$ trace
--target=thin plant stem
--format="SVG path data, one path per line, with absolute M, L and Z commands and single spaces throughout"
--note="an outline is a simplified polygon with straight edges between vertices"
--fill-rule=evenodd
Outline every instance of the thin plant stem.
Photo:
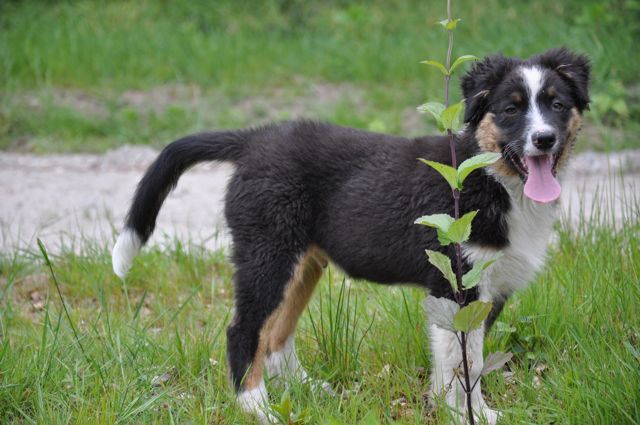
M 464 389 L 469 421 L 470 425 L 475 425 L 471 399 L 472 387 L 470 381 L 469 366 L 467 348 L 467 334 L 461 331 L 459 340 L 462 353 L 462 361 L 464 376 Z M 462 256 L 460 243 L 455 244 L 457 288 L 462 288 Z M 451 154 L 451 161 L 453 168 L 457 168 L 457 156 L 455 146 L 455 139 L 451 128 L 447 128 L 447 133 Z M 453 29 L 447 29 L 448 33 L 448 46 L 446 60 L 446 68 L 450 69 L 453 46 Z M 460 193 L 458 189 L 453 189 L 452 194 L 454 202 L 454 217 L 456 220 L 460 218 L 460 204 L 459 206 Z M 445 76 L 445 96 L 444 103 L 446 109 L 449 105 L 449 97 L 451 76 L 448 72 Z M 466 304 L 466 291 L 462 290 L 456 294 L 456 301 L 463 308 Z M 452 22 L 451 4 L 451 0 L 447 0 L 447 18 L 448 22 Z
M 469 423 L 472 425 L 475 423 L 473 413 L 471 395 L 472 391 L 470 381 L 469 367 L 468 363 L 467 354 L 467 336 L 465 332 L 461 332 L 461 338 L 462 342 L 461 346 L 462 352 L 463 366 L 464 378 L 465 382 L 464 389 L 467 407 L 469 419 Z

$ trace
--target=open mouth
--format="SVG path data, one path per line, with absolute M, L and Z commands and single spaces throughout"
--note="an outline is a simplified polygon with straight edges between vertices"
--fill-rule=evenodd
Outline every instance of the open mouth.
M 516 169 L 519 173 L 524 182 L 524 194 L 532 200 L 542 203 L 546 203 L 554 201 L 559 198 L 561 191 L 560 185 L 556 178 L 556 169 L 559 157 L 556 155 L 547 154 L 535 156 L 527 156 L 521 157 L 515 154 L 510 158 Z
M 527 158 L 536 158 L 536 160 L 543 160 L 551 162 L 551 172 L 554 177 L 556 176 L 557 172 L 556 168 L 558 163 L 559 156 L 554 154 L 555 155 L 550 155 L 546 155 L 534 156 L 527 156 L 521 157 L 517 155 L 514 155 L 509 158 L 512 162 L 519 174 L 523 181 L 527 180 L 529 173 L 529 168 L 527 165 Z

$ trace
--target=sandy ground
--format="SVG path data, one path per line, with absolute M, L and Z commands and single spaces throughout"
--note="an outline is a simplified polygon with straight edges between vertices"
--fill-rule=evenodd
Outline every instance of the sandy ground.
M 123 147 L 102 155 L 60 155 L 40 156 L 0 152 L 0 251 L 7 252 L 20 248 L 36 249 L 36 238 L 42 239 L 50 250 L 55 252 L 63 246 L 78 245 L 84 240 L 110 241 L 121 226 L 133 192 L 145 169 L 158 153 L 146 147 Z M 188 240 L 214 248 L 227 245 L 229 241 L 223 218 L 223 200 L 226 183 L 233 169 L 229 164 L 207 164 L 196 167 L 183 175 L 176 189 L 168 198 L 159 216 L 156 231 L 149 243 L 165 243 L 176 237 L 184 241 Z M 629 199 L 640 199 L 640 151 L 625 151 L 610 155 L 586 153 L 574 157 L 567 181 L 563 184 L 562 211 L 576 223 L 581 208 L 589 214 L 597 213 L 600 198 L 614 206 L 615 215 L 604 219 L 618 222 L 630 214 L 639 214 L 629 208 Z

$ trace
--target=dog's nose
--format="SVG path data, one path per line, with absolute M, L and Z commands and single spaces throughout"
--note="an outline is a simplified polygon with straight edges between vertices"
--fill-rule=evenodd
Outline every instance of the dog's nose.
M 554 144 L 556 140 L 556 136 L 554 132 L 550 131 L 542 131 L 532 134 L 532 141 L 535 147 L 541 150 L 547 150 L 551 148 Z

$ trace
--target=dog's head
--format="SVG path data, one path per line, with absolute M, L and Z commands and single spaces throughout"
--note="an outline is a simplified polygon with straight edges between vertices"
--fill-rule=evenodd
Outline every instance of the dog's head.
M 462 89 L 466 104 L 465 120 L 468 130 L 474 134 L 482 150 L 502 153 L 502 159 L 494 165 L 495 172 L 504 175 L 520 177 L 524 183 L 524 194 L 537 202 L 551 202 L 559 197 L 561 189 L 555 175 L 564 165 L 569 155 L 580 126 L 582 112 L 588 108 L 589 100 L 588 89 L 590 73 L 590 65 L 587 57 L 573 53 L 564 48 L 557 48 L 524 60 L 495 55 L 476 63 L 462 79 Z

